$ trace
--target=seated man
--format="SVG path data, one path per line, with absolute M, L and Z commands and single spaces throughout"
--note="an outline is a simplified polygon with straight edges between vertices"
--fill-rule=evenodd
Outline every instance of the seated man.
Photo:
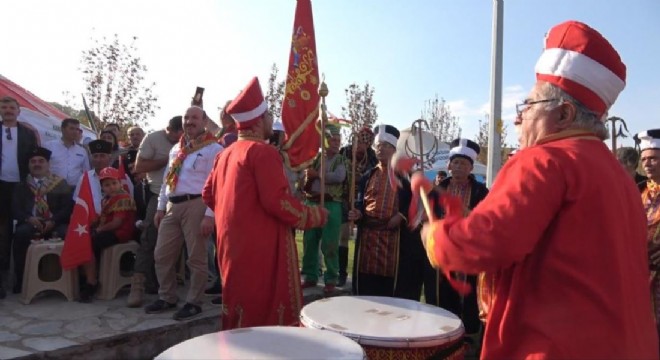
M 120 182 L 120 172 L 116 169 L 108 167 L 101 170 L 99 174 L 103 195 L 102 207 L 100 217 L 91 226 L 93 256 L 91 261 L 83 266 L 86 283 L 81 286 L 80 297 L 80 302 L 90 302 L 98 287 L 97 270 L 97 264 L 103 250 L 116 244 L 129 241 L 133 236 L 136 211 L 135 202 L 123 188 Z
M 72 210 L 73 205 L 71 188 L 64 179 L 50 172 L 49 162 L 51 153 L 48 149 L 37 147 L 32 150 L 28 157 L 28 165 L 29 173 L 26 178 L 15 187 L 12 202 L 12 212 L 17 223 L 13 244 L 14 270 L 16 277 L 13 290 L 14 293 L 20 293 L 22 289 L 22 282 L 27 250 L 33 238 L 45 238 L 64 237 Z

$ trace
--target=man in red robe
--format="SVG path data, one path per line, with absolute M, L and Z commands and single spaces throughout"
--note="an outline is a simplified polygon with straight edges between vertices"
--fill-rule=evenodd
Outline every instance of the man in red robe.
M 245 327 L 273 325 L 298 325 L 302 301 L 296 245 L 291 228 L 304 229 L 322 227 L 327 219 L 327 211 L 323 208 L 306 206 L 291 195 L 281 159 L 277 149 L 264 141 L 272 135 L 272 118 L 269 113 L 256 76 L 237 98 L 227 106 L 226 112 L 232 116 L 237 124 L 239 139 L 216 158 L 214 168 L 208 179 L 203 191 L 204 202 L 214 211 L 217 233 L 217 251 L 223 283 L 223 307 L 222 318 L 223 330 Z
M 442 200 L 448 216 L 426 226 L 424 236 L 427 253 L 432 264 L 446 271 L 487 272 L 481 295 L 488 311 L 482 357 L 489 359 L 658 359 L 658 342 L 651 311 L 645 218 L 636 187 L 603 142 L 608 135 L 603 120 L 625 84 L 625 67 L 615 49 L 595 30 L 582 23 L 570 21 L 556 26 L 547 34 L 545 50 L 536 65 L 537 81 L 528 98 L 517 107 L 516 127 L 519 132 L 521 150 L 504 165 L 489 195 L 465 217 L 460 199 L 444 193 Z

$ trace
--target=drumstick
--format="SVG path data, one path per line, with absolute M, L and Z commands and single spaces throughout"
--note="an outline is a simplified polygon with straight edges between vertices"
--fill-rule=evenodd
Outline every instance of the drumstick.
M 432 191 L 433 187 L 429 179 L 426 178 L 422 172 L 417 172 L 412 175 L 411 180 L 411 187 L 413 194 L 419 194 L 420 197 L 429 221 L 433 221 L 435 217 L 432 209 L 427 198 L 428 194 Z

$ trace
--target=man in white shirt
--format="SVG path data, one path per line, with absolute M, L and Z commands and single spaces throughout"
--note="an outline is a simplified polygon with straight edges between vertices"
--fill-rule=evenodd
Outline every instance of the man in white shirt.
M 156 245 L 158 229 L 153 222 L 163 181 L 164 174 L 169 158 L 169 154 L 174 144 L 178 142 L 183 134 L 182 116 L 175 116 L 170 120 L 166 129 L 153 132 L 147 135 L 140 144 L 133 172 L 137 175 L 142 176 L 146 173 L 146 177 L 148 184 L 146 191 L 147 208 L 145 217 L 142 223 L 143 230 L 140 239 L 140 244 L 136 256 L 131 288 L 127 301 L 127 307 L 140 307 L 144 300 L 145 286 L 149 293 L 157 291 L 157 282 L 154 270 L 154 252 Z
M 9 270 L 13 226 L 10 206 L 15 186 L 28 176 L 28 157 L 31 151 L 39 145 L 38 138 L 33 128 L 25 123 L 17 121 L 20 111 L 20 107 L 16 99 L 6 96 L 0 99 L 0 115 L 2 119 L 0 138 L 0 264 L 0 272 Z M 5 298 L 5 291 L 0 282 L 0 298 Z
M 61 126 L 62 138 L 46 142 L 43 146 L 52 152 L 50 163 L 51 172 L 66 180 L 67 184 L 72 187 L 76 185 L 85 171 L 91 170 L 90 162 L 87 151 L 83 146 L 78 144 L 77 140 L 81 132 L 80 123 L 77 119 L 69 118 L 62 120 Z
M 101 204 L 103 197 L 100 181 L 98 174 L 103 168 L 110 167 L 112 148 L 112 144 L 103 140 L 94 140 L 89 143 L 89 147 L 92 158 L 92 163 L 93 169 L 88 171 L 90 185 L 93 198 L 95 212 L 100 215 L 102 209 Z M 121 182 L 128 185 L 130 195 L 133 196 L 133 186 L 127 174 L 125 176 L 125 181 Z M 74 201 L 78 196 L 82 179 L 82 175 L 76 185 L 73 197 Z
M 188 108 L 183 119 L 184 133 L 179 142 L 172 148 L 160 193 L 159 200 L 154 222 L 158 229 L 158 237 L 154 256 L 156 272 L 160 287 L 158 300 L 145 308 L 145 313 L 159 313 L 176 308 L 177 302 L 175 264 L 180 254 L 184 240 L 188 251 L 188 263 L 191 273 L 191 282 L 186 299 L 186 304 L 173 315 L 174 320 L 183 320 L 193 318 L 201 313 L 201 304 L 208 277 L 207 256 L 207 240 L 214 228 L 214 214 L 204 203 L 201 197 L 202 189 L 211 170 L 216 156 L 223 149 L 212 134 L 205 129 L 208 122 L 201 107 L 193 106 Z

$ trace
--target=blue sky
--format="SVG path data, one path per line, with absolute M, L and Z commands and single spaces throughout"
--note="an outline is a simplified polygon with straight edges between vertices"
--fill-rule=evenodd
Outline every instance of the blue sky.
M 3 3 L 3 28 L 15 30 L 3 37 L 4 55 L 0 61 L 0 73 L 48 101 L 64 101 L 63 91 L 79 94 L 84 87 L 78 70 L 81 51 L 91 45 L 90 37 L 109 36 L 116 33 L 126 40 L 136 34 L 141 57 L 149 68 L 148 78 L 155 81 L 161 109 L 149 124 L 149 128 L 163 128 L 169 118 L 184 111 L 196 86 L 206 87 L 205 106 L 211 114 L 228 99 L 233 98 L 253 75 L 258 75 L 265 87 L 271 64 L 275 61 L 284 73 L 287 64 L 295 0 L 251 0 L 129 1 L 73 0 L 69 1 L 24 0 Z M 489 0 L 314 0 L 313 4 L 319 64 L 331 92 L 327 100 L 330 111 L 339 114 L 345 102 L 344 89 L 353 82 L 370 82 L 374 87 L 380 122 L 404 128 L 419 116 L 425 100 L 437 95 L 447 100 L 454 114 L 460 117 L 464 135 L 472 138 L 489 107 L 492 16 L 493 3 Z M 504 6 L 503 120 L 510 125 L 508 143 L 516 143 L 512 123 L 515 103 L 523 99 L 534 83 L 534 65 L 542 50 L 544 33 L 555 24 L 571 19 L 583 21 L 600 31 L 618 50 L 628 68 L 627 86 L 609 114 L 625 118 L 632 133 L 660 125 L 660 6 L 659 0 L 609 0 L 506 0 Z

